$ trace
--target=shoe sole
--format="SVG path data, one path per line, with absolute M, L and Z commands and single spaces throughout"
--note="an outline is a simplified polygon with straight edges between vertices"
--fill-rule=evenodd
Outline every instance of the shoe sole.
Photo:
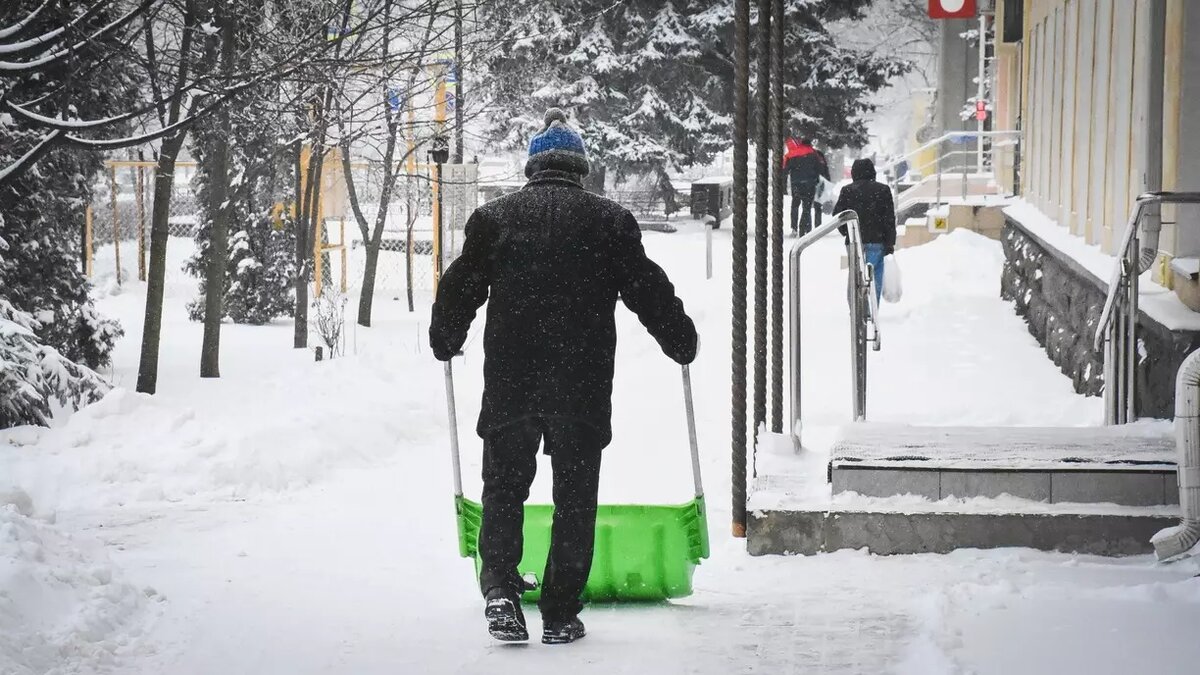
M 586 632 L 585 632 L 575 636 L 563 634 L 544 634 L 542 638 L 542 643 L 547 645 L 562 644 L 568 644 L 576 641 L 586 636 Z
M 527 629 L 519 620 L 515 611 L 515 606 L 510 602 L 507 601 L 488 606 L 485 611 L 485 616 L 488 622 L 488 629 L 490 634 L 494 639 L 505 642 L 516 642 L 527 641 L 529 637 Z

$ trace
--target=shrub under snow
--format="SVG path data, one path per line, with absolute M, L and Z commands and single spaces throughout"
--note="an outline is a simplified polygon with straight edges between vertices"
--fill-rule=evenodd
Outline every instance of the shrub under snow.
M 29 314 L 15 309 L 7 300 L 0 298 L 0 429 L 27 424 L 46 426 L 56 410 L 65 409 L 74 410 L 100 399 L 111 387 L 92 370 L 72 362 L 54 349 L 42 343 L 34 332 L 40 324 Z

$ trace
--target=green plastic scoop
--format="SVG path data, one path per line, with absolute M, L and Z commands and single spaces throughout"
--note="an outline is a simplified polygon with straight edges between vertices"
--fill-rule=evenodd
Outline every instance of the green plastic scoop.
M 599 505 L 598 510 L 593 564 L 583 597 L 589 601 L 646 601 L 683 597 L 692 594 L 692 576 L 696 565 L 709 556 L 707 519 L 701 480 L 689 368 L 685 365 L 682 370 L 695 492 L 694 500 L 680 505 Z M 481 567 L 477 544 L 482 516 L 482 505 L 463 496 L 452 366 L 446 361 L 445 372 L 450 425 L 459 549 L 461 556 L 474 559 L 477 577 Z M 523 557 L 517 569 L 522 576 L 536 578 L 540 586 L 549 549 L 553 506 L 545 504 L 527 504 L 525 508 Z M 525 600 L 537 600 L 539 591 L 525 593 Z

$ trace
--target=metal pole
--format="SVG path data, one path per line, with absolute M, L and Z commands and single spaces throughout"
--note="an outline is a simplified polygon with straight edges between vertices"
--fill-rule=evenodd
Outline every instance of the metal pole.
M 1129 252 L 1131 267 L 1127 290 L 1128 297 L 1127 306 L 1126 345 L 1125 404 L 1125 423 L 1135 422 L 1138 418 L 1136 406 L 1137 378 L 1137 370 L 1139 353 L 1137 333 L 1138 309 L 1140 243 L 1139 238 L 1135 232 Z
M 802 389 L 801 385 L 802 365 L 801 285 L 801 267 L 800 263 L 802 250 L 797 242 L 792 248 L 789 255 L 789 286 L 791 295 L 789 305 L 789 330 L 791 346 L 790 364 L 791 368 L 791 427 L 790 432 L 793 438 L 793 451 L 800 452 L 802 436 L 801 415 Z
M 690 451 L 694 485 L 694 493 L 697 498 L 704 496 L 703 490 L 694 410 L 693 395 L 690 374 L 690 366 L 685 364 L 682 368 L 682 374 L 686 417 L 688 429 Z
M 755 30 L 757 57 L 757 79 L 755 127 L 756 162 L 755 205 L 754 331 L 753 354 L 754 358 L 753 369 L 754 373 L 753 412 L 754 454 L 752 458 L 752 473 L 756 458 L 759 432 L 766 423 L 767 355 L 767 291 L 770 159 L 771 153 L 769 129 L 770 107 L 770 10 L 772 0 L 758 0 L 758 20 Z
M 732 534 L 736 537 L 745 537 L 746 523 L 746 462 L 747 458 L 746 433 L 746 344 L 747 211 L 748 201 L 747 186 L 748 138 L 749 16 L 750 0 L 735 0 L 734 119 L 734 194 L 732 272 L 732 429 Z
M 782 433 L 783 394 L 783 282 L 784 174 L 782 168 L 782 152 L 784 144 L 783 53 L 784 18 L 784 0 L 771 0 L 771 33 L 770 56 L 772 77 L 770 81 L 773 104 L 771 108 L 771 146 L 773 153 L 771 160 L 772 183 L 771 208 L 772 214 L 771 237 L 771 253 L 772 259 L 771 280 L 773 292 L 771 302 L 772 330 L 771 341 L 771 420 L 770 427 L 773 433 Z
M 463 493 L 462 486 L 460 455 L 453 374 L 451 362 L 447 360 L 444 364 L 444 372 L 451 446 L 451 453 L 453 476 L 454 493 L 456 497 L 462 497 Z
M 713 274 L 713 232 L 715 224 L 709 224 L 705 223 L 706 255 L 706 279 L 711 279 Z
M 977 104 L 985 100 L 986 46 L 987 16 L 981 10 L 979 16 L 978 63 Z M 980 134 L 977 139 L 977 174 L 983 174 L 984 166 L 984 138 L 981 134 L 984 130 L 984 120 L 977 115 L 977 130 Z

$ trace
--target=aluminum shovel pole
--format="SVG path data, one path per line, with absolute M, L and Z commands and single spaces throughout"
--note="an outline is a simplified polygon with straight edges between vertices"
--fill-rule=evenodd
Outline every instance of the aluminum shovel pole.
M 689 365 L 682 365 L 682 374 L 685 405 L 690 447 L 695 496 L 698 498 L 703 497 L 703 493 L 697 435 L 694 410 L 693 397 Z
M 454 492 L 456 497 L 463 497 L 460 455 L 459 441 L 454 386 L 452 366 L 450 361 L 446 361 L 444 365 L 445 385 L 446 391 L 453 472 Z

